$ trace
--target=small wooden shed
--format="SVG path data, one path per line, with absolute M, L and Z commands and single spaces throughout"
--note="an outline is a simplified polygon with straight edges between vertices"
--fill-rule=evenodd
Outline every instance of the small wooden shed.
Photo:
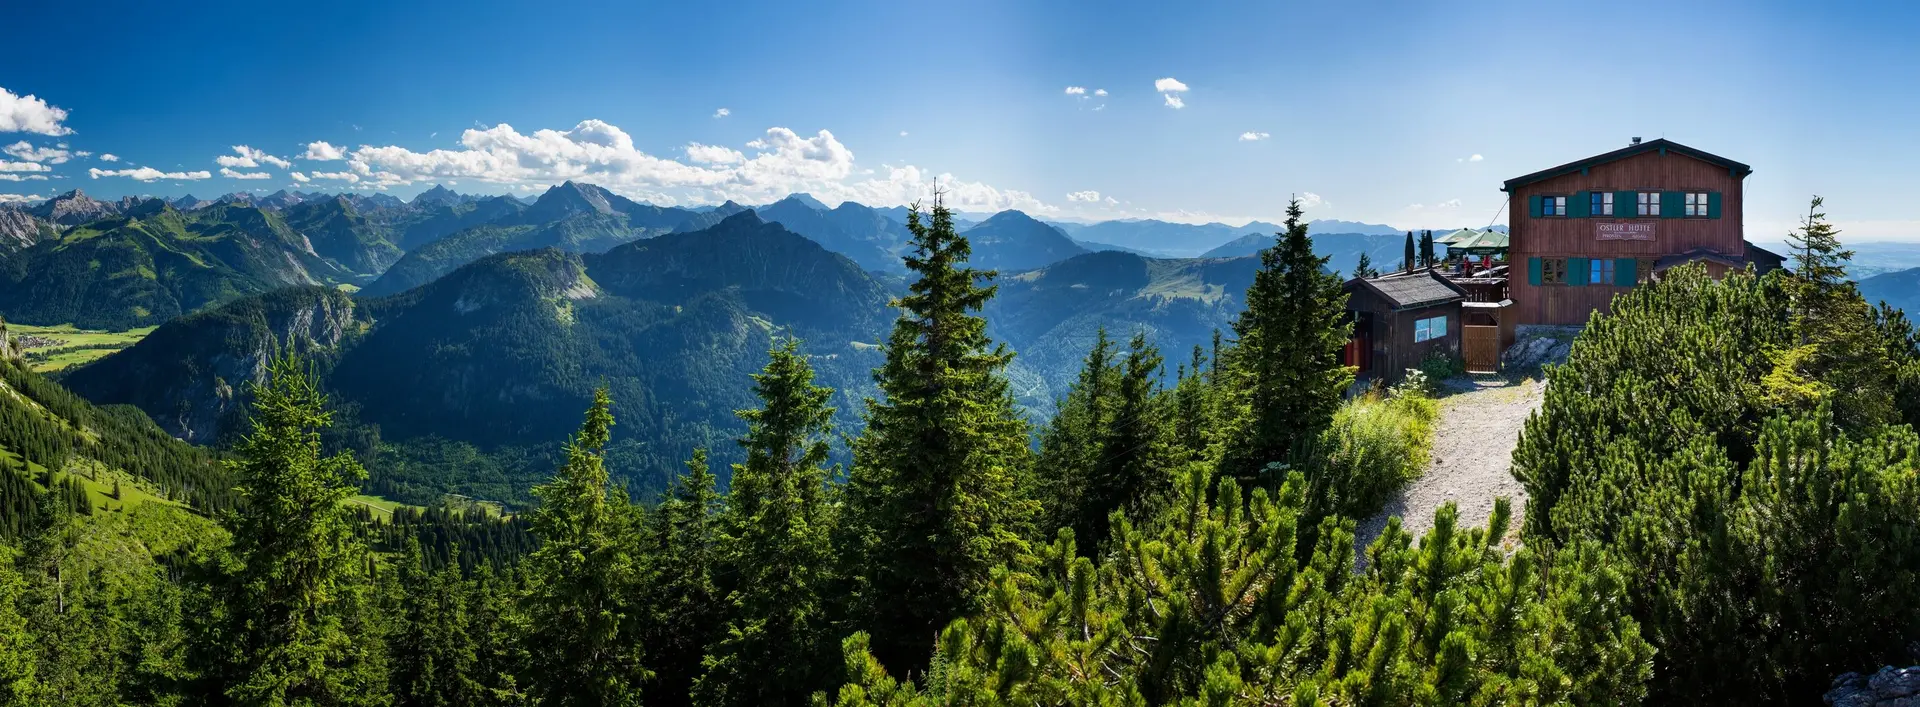
M 1375 278 L 1356 278 L 1346 281 L 1344 288 L 1348 295 L 1347 309 L 1352 317 L 1353 333 L 1345 354 L 1345 364 L 1358 368 L 1360 376 L 1395 381 L 1403 377 L 1406 371 L 1437 354 L 1458 358 L 1461 354 L 1463 304 L 1468 294 L 1443 276 L 1426 268 L 1409 273 L 1397 273 Z

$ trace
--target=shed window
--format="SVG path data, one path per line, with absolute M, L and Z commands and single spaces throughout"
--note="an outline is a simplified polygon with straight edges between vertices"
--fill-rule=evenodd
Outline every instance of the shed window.
M 1614 192 L 1591 192 L 1590 216 L 1614 216 Z
M 1589 284 L 1600 285 L 1614 285 L 1614 260 L 1606 258 L 1595 258 L 1590 260 L 1590 273 Z
M 1687 192 L 1684 197 L 1684 216 L 1689 217 L 1709 217 L 1709 194 L 1703 193 Z
M 1566 258 L 1547 257 L 1542 259 L 1541 284 L 1565 284 L 1567 280 L 1567 274 L 1568 264 Z
M 1416 343 L 1445 337 L 1447 332 L 1447 316 L 1442 316 L 1417 320 L 1415 328 L 1415 339 Z
M 1660 216 L 1661 210 L 1661 192 L 1638 192 L 1638 210 L 1637 215 L 1645 217 L 1649 216 L 1654 217 Z
M 1546 196 L 1541 198 L 1543 216 L 1558 216 L 1563 217 L 1567 215 L 1567 196 Z

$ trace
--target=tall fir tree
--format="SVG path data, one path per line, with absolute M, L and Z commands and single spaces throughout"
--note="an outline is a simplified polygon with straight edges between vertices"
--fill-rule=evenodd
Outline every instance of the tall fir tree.
M 1363 251 L 1359 256 L 1358 261 L 1353 272 L 1353 277 L 1357 278 L 1368 279 L 1378 277 L 1379 273 L 1374 267 L 1369 254 Z
M 1085 550 L 1093 552 L 1107 539 L 1109 516 L 1116 511 L 1123 511 L 1128 517 L 1142 518 L 1169 483 L 1171 451 L 1164 399 L 1158 393 L 1157 374 L 1163 360 L 1157 349 L 1148 342 L 1144 333 L 1134 333 L 1123 361 L 1116 366 L 1117 382 L 1112 420 L 1102 428 L 1098 457 L 1090 467 L 1075 529 L 1077 538 L 1084 538 Z
M 1262 252 L 1260 269 L 1247 293 L 1247 308 L 1236 318 L 1231 379 L 1226 386 L 1233 403 L 1234 438 L 1225 453 L 1224 470 L 1244 480 L 1275 484 L 1283 477 L 1268 473 L 1270 465 L 1294 463 L 1293 456 L 1325 430 L 1353 377 L 1352 370 L 1341 364 L 1340 353 L 1350 337 L 1342 281 L 1324 270 L 1326 258 L 1314 255 L 1298 199 L 1290 203 L 1285 231 L 1277 236 L 1275 246 Z
M 1433 267 L 1437 261 L 1436 251 L 1432 231 L 1424 230 L 1420 238 L 1419 245 L 1419 259 L 1422 267 Z
M 580 430 L 566 446 L 566 460 L 552 479 L 533 490 L 542 503 L 532 512 L 532 529 L 543 545 L 526 559 L 532 584 L 527 597 L 530 691 L 542 705 L 636 706 L 646 674 L 629 599 L 635 592 L 638 573 L 631 547 L 632 506 L 624 495 L 611 487 L 603 459 L 613 423 L 610 394 L 603 388 L 597 391 Z
M 1408 231 L 1406 235 L 1404 249 L 1404 255 L 1401 270 L 1403 272 L 1411 272 L 1417 265 L 1417 255 L 1415 239 L 1412 231 Z
M 400 590 L 400 626 L 390 646 L 393 675 L 391 682 L 397 705 L 404 707 L 459 707 L 494 703 L 479 680 L 477 648 L 470 631 L 467 606 L 468 592 L 456 563 L 450 562 L 437 571 L 426 570 L 418 535 L 410 535 L 395 571 L 390 573 Z
M 985 319 L 975 314 L 994 294 L 993 273 L 967 267 L 970 243 L 955 232 L 951 212 L 936 200 L 930 225 L 915 211 L 908 215 L 913 251 L 905 263 L 915 276 L 910 293 L 895 303 L 903 310 L 886 348 L 886 361 L 874 376 L 884 398 L 867 402 L 866 431 L 853 444 L 854 463 L 846 489 L 847 522 L 838 553 L 852 563 L 857 624 L 871 633 L 873 651 L 894 670 L 917 672 L 927 665 L 932 638 L 945 624 L 969 611 L 988 582 L 992 568 L 1026 551 L 1023 536 L 1037 508 L 1020 493 L 1030 462 L 1027 424 L 1017 411 L 1002 371 L 1013 354 L 987 337 Z
M 1077 524 L 1089 474 L 1100 453 L 1100 437 L 1108 427 L 1118 375 L 1113 363 L 1114 347 L 1104 327 L 1100 327 L 1077 380 L 1058 404 L 1056 412 L 1040 436 L 1036 468 L 1045 472 L 1030 475 L 1037 490 L 1031 495 L 1041 502 L 1042 520 L 1037 529 L 1039 538 L 1044 538 L 1056 529 Z
M 290 355 L 272 362 L 266 383 L 254 388 L 250 431 L 240 440 L 228 465 L 243 501 L 229 523 L 237 569 L 222 588 L 224 611 L 218 646 L 206 646 L 225 653 L 223 662 L 211 670 L 228 699 L 243 705 L 327 704 L 376 705 L 388 702 L 384 648 L 377 636 L 355 635 L 375 628 L 367 570 L 369 555 L 357 536 L 344 504 L 367 474 L 349 454 L 322 457 L 320 434 L 333 422 L 313 371 Z
M 1202 347 L 1196 344 L 1192 351 L 1190 362 L 1184 365 L 1173 392 L 1173 440 L 1184 461 L 1203 461 L 1211 453 L 1216 436 L 1217 402 L 1207 357 Z
M 828 606 L 832 564 L 831 530 L 835 514 L 827 501 L 829 443 L 834 409 L 827 406 L 833 390 L 813 383 L 815 373 L 793 339 L 775 347 L 763 372 L 754 376 L 756 393 L 764 403 L 760 409 L 740 411 L 749 428 L 740 442 L 747 452 L 746 462 L 735 466 L 721 521 L 719 564 L 731 589 L 724 603 L 729 619 L 718 642 L 707 651 L 704 674 L 695 685 L 696 703 L 715 706 L 800 705 L 815 692 L 829 688 L 839 662 L 834 659 L 838 638 L 830 630 Z
M 686 463 L 686 471 L 672 482 L 661 502 L 645 519 L 644 629 L 641 633 L 650 672 L 648 705 L 691 705 L 695 683 L 704 670 L 705 650 L 717 640 L 726 618 L 723 590 L 716 583 L 720 535 L 719 514 L 723 506 L 705 449 L 697 449 Z

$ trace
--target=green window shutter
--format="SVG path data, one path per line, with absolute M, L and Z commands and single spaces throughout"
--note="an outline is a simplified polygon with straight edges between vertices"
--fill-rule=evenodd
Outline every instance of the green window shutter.
M 1539 257 L 1532 257 L 1528 259 L 1528 281 L 1530 285 L 1537 286 L 1541 285 L 1542 281 L 1542 259 Z
M 1575 218 L 1585 218 L 1590 216 L 1591 204 L 1590 191 L 1578 191 L 1570 198 L 1568 216 Z
M 1663 192 L 1661 196 L 1661 218 L 1684 218 L 1684 192 Z
M 1530 217 L 1539 219 L 1542 215 L 1542 196 L 1534 195 L 1529 197 L 1529 207 Z
M 1591 276 L 1589 258 L 1568 258 L 1568 271 L 1567 276 L 1568 284 L 1575 286 L 1584 286 L 1588 284 Z
M 1633 258 L 1615 258 L 1614 263 L 1614 285 L 1621 287 L 1633 287 L 1637 281 L 1637 260 Z
M 1620 191 L 1615 193 L 1614 213 L 1616 217 L 1627 218 L 1637 217 L 1637 192 L 1631 191 Z
M 1721 218 L 1722 196 L 1720 192 L 1709 192 L 1708 217 L 1716 219 Z

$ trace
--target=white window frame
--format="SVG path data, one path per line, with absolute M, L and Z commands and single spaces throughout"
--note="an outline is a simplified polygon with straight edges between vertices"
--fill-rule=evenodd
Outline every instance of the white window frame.
M 1710 195 L 1704 192 L 1686 192 L 1684 197 L 1685 201 L 1685 207 L 1684 216 L 1689 217 L 1708 217 L 1709 211 Z
M 1449 317 L 1442 315 L 1437 317 L 1424 318 L 1416 320 L 1415 335 L 1415 342 L 1419 343 L 1447 336 L 1447 321 Z
M 1642 191 L 1638 193 L 1637 200 L 1638 204 L 1637 215 L 1641 217 L 1657 217 L 1661 215 L 1661 193 L 1656 191 L 1652 192 Z
M 1593 210 L 1592 216 L 1610 216 L 1614 215 L 1614 193 L 1610 191 L 1597 191 L 1592 193 L 1600 199 L 1599 208 Z
M 1567 217 L 1567 196 L 1544 196 L 1542 199 L 1542 217 Z

